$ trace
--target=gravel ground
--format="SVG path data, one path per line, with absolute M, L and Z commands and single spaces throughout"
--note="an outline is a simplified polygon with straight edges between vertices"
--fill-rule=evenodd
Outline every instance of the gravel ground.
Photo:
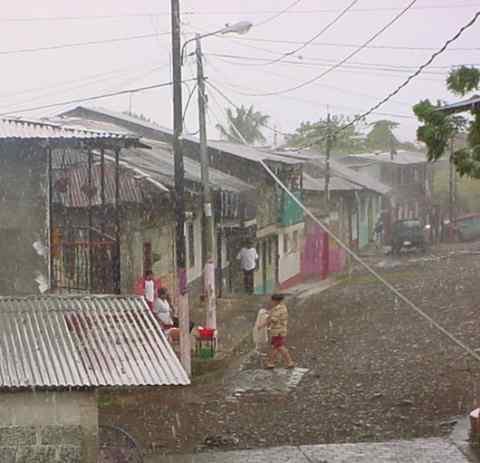
M 301 306 L 290 305 L 290 323 L 289 344 L 298 366 L 310 369 L 295 390 L 289 394 L 267 393 L 245 394 L 235 400 L 228 400 L 222 378 L 218 375 L 205 382 L 182 389 L 162 389 L 118 394 L 108 393 L 101 396 L 100 422 L 122 426 L 137 438 L 148 453 L 194 452 L 212 448 L 237 449 L 292 445 L 370 441 L 439 436 L 449 433 L 451 418 L 471 410 L 480 371 L 478 362 L 468 360 L 463 351 L 402 303 L 371 277 L 357 270 L 350 279 L 309 300 Z M 416 255 L 404 256 L 389 269 L 378 267 L 379 258 L 367 258 L 386 278 L 433 318 L 472 348 L 480 347 L 478 324 L 480 297 L 480 242 L 466 245 L 441 246 L 425 257 Z M 248 369 L 260 368 L 259 360 L 251 360 L 241 367 Z M 227 373 L 235 376 L 235 369 Z

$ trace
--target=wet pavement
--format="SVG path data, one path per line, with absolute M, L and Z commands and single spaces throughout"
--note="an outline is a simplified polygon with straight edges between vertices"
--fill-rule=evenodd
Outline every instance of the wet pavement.
M 281 463 L 400 463 L 467 463 L 471 461 L 453 444 L 445 439 L 431 438 L 406 441 L 395 441 L 380 443 L 338 444 L 291 447 L 293 446 L 256 450 L 210 453 L 205 453 L 197 455 L 179 455 L 164 457 L 153 457 L 146 459 L 145 463 L 268 463 L 272 462 Z
M 255 393 L 287 393 L 294 389 L 299 384 L 303 377 L 309 370 L 304 368 L 296 368 L 291 370 L 280 368 L 273 370 L 259 369 L 249 370 L 245 370 L 233 376 L 224 383 L 230 398 L 239 398 L 242 394 Z

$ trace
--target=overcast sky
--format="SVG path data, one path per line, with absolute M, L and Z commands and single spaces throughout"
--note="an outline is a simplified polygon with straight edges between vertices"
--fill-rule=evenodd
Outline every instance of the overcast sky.
M 343 66 L 310 85 L 295 91 L 273 96 L 245 96 L 240 93 L 260 93 L 282 91 L 312 78 L 346 56 L 394 17 L 411 0 L 361 0 L 329 30 L 302 51 L 274 64 L 266 62 L 300 46 L 281 41 L 305 42 L 317 33 L 347 6 L 352 0 L 304 0 L 287 13 L 275 18 L 273 14 L 292 4 L 293 0 L 181 0 L 184 39 L 195 33 L 215 30 L 226 24 L 246 19 L 257 25 L 241 38 L 208 38 L 203 41 L 207 77 L 237 104 L 252 104 L 259 110 L 272 116 L 272 125 L 285 132 L 292 132 L 302 121 L 315 120 L 330 112 L 353 115 L 366 110 L 402 82 L 414 68 L 422 63 L 480 9 L 480 0 L 417 0 L 416 5 L 371 44 L 377 47 L 365 49 Z M 1 70 L 0 111 L 33 117 L 43 116 L 76 106 L 66 105 L 54 109 L 23 113 L 21 109 L 170 81 L 170 35 L 169 0 L 83 0 L 79 3 L 60 0 L 19 0 L 3 4 L 0 15 L 2 38 L 0 49 Z M 429 70 L 379 110 L 370 120 L 389 118 L 402 124 L 397 133 L 402 140 L 414 140 L 416 124 L 410 107 L 422 98 L 456 100 L 445 89 L 445 79 L 449 66 L 480 63 L 480 50 L 467 49 L 477 46 L 480 29 L 480 21 L 452 45 L 450 50 L 437 59 Z M 143 113 L 163 125 L 172 127 L 171 89 L 167 87 L 136 94 L 131 100 L 133 111 Z M 23 52 L 18 50 L 152 34 L 159 36 L 105 44 Z M 219 137 L 214 125 L 225 117 L 221 109 L 228 104 L 210 91 L 209 138 Z M 127 111 L 131 99 L 125 95 L 83 104 Z M 190 131 L 196 131 L 196 105 L 194 100 L 188 111 L 187 126 Z M 191 78 L 196 70 L 191 56 L 184 66 L 184 78 Z M 184 101 L 189 92 L 185 86 Z

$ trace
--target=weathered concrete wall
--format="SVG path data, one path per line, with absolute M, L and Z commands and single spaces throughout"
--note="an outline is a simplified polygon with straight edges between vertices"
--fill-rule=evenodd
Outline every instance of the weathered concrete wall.
M 22 295 L 38 293 L 38 285 L 35 281 L 39 273 L 48 279 L 48 260 L 39 256 L 33 248 L 33 242 L 40 241 L 47 246 L 47 210 L 48 206 L 47 183 L 47 171 L 46 152 L 38 147 L 34 148 L 30 145 L 19 143 L 0 146 L 0 260 L 2 264 L 0 268 L 0 295 Z
M 97 455 L 98 415 L 96 393 L 92 391 L 86 392 L 47 392 L 40 391 L 36 392 L 0 393 L 0 463 L 96 463 Z

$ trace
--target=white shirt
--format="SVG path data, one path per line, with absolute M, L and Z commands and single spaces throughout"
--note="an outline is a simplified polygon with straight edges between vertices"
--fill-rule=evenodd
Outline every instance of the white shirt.
M 152 280 L 146 280 L 144 286 L 144 295 L 146 300 L 153 303 L 155 299 L 155 282 Z
M 154 309 L 155 311 L 158 315 L 162 323 L 166 325 L 173 325 L 173 322 L 171 316 L 171 307 L 167 300 L 162 300 L 161 298 L 157 298 L 155 302 Z
M 251 247 L 253 248 L 246 249 L 248 248 L 242 248 L 237 256 L 237 260 L 240 260 L 240 265 L 242 270 L 249 271 L 253 270 L 256 266 L 256 260 L 258 259 L 258 255 L 255 248 Z

